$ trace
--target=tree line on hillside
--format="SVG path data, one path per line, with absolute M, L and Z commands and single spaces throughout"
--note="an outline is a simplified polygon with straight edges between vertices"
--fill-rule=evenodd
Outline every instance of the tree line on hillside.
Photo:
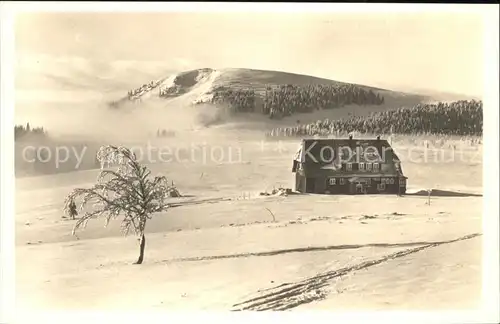
M 263 102 L 260 106 L 260 112 L 272 118 L 280 118 L 286 116 L 290 116 L 295 113 L 302 113 L 311 112 L 315 110 L 340 108 L 346 105 L 354 104 L 359 105 L 383 105 L 385 98 L 371 89 L 367 90 L 361 87 L 349 84 L 335 85 L 312 84 L 306 85 L 299 85 L 285 84 L 287 85 L 270 86 L 266 86 L 263 98 Z M 256 91 L 249 89 L 230 89 L 221 87 L 214 90 L 211 104 L 222 104 L 229 105 L 234 112 L 255 112 L 258 108 Z
M 211 99 L 211 103 L 216 105 L 219 104 L 228 105 L 232 111 L 237 112 L 254 112 L 256 109 L 256 101 L 257 93 L 252 89 L 236 89 L 224 88 L 220 87 L 213 91 L 213 95 Z
M 173 96 L 185 93 L 185 92 L 181 87 L 180 85 L 174 85 L 172 86 L 167 88 L 163 88 L 159 90 L 159 97 L 164 98 Z
M 160 84 L 160 81 L 151 81 L 150 83 L 146 84 L 144 84 L 140 87 L 139 88 L 128 91 L 128 99 L 130 100 L 134 100 L 141 96 L 145 93 L 150 91 L 155 88 Z
M 275 89 L 267 88 L 264 98 L 264 103 L 263 112 L 273 118 L 277 117 L 290 116 L 295 113 L 302 113 L 311 112 L 315 110 L 340 108 L 346 105 L 354 104 L 359 105 L 380 105 L 384 103 L 384 98 L 370 89 L 370 91 L 360 87 L 352 85 L 320 85 L 307 85 L 303 86 L 291 85 L 281 85 Z
M 140 98 L 144 94 L 160 86 L 162 81 L 151 81 L 150 83 L 144 84 L 140 87 L 136 89 L 128 91 L 128 99 L 134 101 Z M 177 95 L 182 94 L 185 92 L 180 85 L 175 84 L 169 87 L 160 87 L 158 91 L 158 96 L 161 98 L 166 98 Z
M 27 125 L 15 125 L 14 130 L 14 136 L 15 140 L 16 140 L 27 135 L 28 134 L 33 134 L 46 136 L 47 134 L 46 130 L 42 127 L 31 127 L 29 123 L 25 124 Z
M 410 108 L 402 108 L 375 113 L 367 117 L 358 116 L 347 119 L 331 120 L 327 119 L 313 123 L 298 125 L 294 127 L 276 128 L 265 134 L 269 136 L 313 136 L 318 135 L 323 136 L 345 134 L 353 132 L 372 134 L 445 135 L 472 136 L 481 136 L 483 131 L 483 101 L 463 100 L 450 103 L 420 104 Z

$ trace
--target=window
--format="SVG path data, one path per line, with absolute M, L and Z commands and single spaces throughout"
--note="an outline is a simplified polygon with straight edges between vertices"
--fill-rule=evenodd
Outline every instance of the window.
M 390 178 L 390 184 L 394 184 L 395 182 L 394 178 Z
M 347 163 L 346 165 L 347 171 L 352 171 L 352 163 Z
M 401 179 L 399 179 L 399 185 L 403 187 L 405 186 L 405 179 L 403 178 Z
M 371 171 L 372 169 L 372 163 L 366 163 L 366 169 L 367 171 Z
M 345 183 L 345 178 L 340 178 L 340 185 L 344 185 Z
M 363 163 L 359 163 L 359 170 L 364 170 L 365 168 L 365 164 Z
M 330 178 L 329 180 L 329 184 L 332 185 L 336 185 L 336 178 Z
M 371 179 L 369 178 L 366 179 L 366 184 L 369 185 L 371 185 Z
M 351 148 L 345 147 L 340 147 L 339 150 L 339 155 L 340 159 L 344 161 L 348 161 L 349 160 L 352 153 L 350 149 Z
M 378 171 L 380 167 L 379 163 L 373 163 L 373 169 L 374 171 Z
M 382 184 L 378 184 L 377 188 L 380 192 L 381 191 L 385 190 L 385 183 L 380 183 Z

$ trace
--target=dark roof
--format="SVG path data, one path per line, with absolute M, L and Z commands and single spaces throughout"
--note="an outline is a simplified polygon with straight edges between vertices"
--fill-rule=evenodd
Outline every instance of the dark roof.
M 402 169 L 399 173 L 394 162 L 399 162 L 399 159 L 392 149 L 387 140 L 379 139 L 304 139 L 300 149 L 296 156 L 296 160 L 304 162 L 304 170 L 309 173 L 320 174 L 326 176 L 367 176 L 376 177 L 393 176 L 402 175 Z M 376 175 L 371 171 L 358 170 L 357 163 L 380 163 L 380 168 Z M 348 171 L 345 167 L 341 169 L 341 164 L 353 163 L 353 169 Z
M 342 161 L 354 163 L 359 162 L 372 162 L 389 163 L 394 161 L 395 155 L 389 143 L 385 140 L 381 139 L 377 140 L 365 139 L 304 139 L 301 146 L 302 152 L 301 160 L 307 164 L 312 163 L 327 164 L 331 163 L 332 159 L 336 159 L 343 155 Z

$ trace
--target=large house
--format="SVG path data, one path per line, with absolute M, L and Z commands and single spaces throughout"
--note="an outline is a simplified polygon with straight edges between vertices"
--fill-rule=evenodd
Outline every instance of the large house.
M 407 179 L 404 175 L 401 166 L 400 160 L 388 142 L 377 137 L 377 139 L 355 139 L 351 137 L 344 139 L 304 139 L 294 159 L 292 172 L 296 174 L 295 191 L 305 193 L 340 194 L 372 194 L 381 193 L 404 194 L 406 190 Z

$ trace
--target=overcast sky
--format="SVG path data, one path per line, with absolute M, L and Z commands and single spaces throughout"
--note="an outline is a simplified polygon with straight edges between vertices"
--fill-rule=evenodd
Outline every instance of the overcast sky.
M 45 13 L 18 15 L 16 22 L 16 48 L 19 55 L 47 55 L 55 58 L 78 57 L 96 61 L 150 61 L 161 62 L 176 70 L 207 67 L 219 68 L 234 67 L 277 70 L 318 76 L 338 80 L 399 89 L 428 89 L 481 96 L 483 79 L 483 27 L 482 18 L 476 14 L 441 13 L 429 14 L 349 14 L 343 13 L 331 14 L 276 14 L 248 13 L 244 14 L 148 13 Z

